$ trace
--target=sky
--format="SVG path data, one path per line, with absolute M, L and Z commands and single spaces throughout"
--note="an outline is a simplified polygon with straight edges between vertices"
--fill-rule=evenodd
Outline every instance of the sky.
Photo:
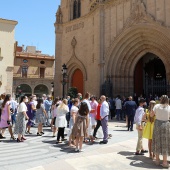
M 1 0 L 0 7 L 0 18 L 19 21 L 18 22 L 18 24 L 15 29 L 15 40 L 18 41 L 18 45 L 20 46 L 25 45 L 25 47 L 28 46 L 36 46 L 38 51 L 39 49 L 44 54 L 55 55 L 55 31 L 54 24 L 56 19 L 55 16 L 57 10 L 60 3 L 60 0 L 10 0 Z

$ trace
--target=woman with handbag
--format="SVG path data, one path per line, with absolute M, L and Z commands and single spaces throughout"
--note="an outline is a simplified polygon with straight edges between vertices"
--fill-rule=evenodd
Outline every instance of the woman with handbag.
M 11 95 L 9 94 L 8 93 L 5 97 L 5 98 L 2 104 L 1 110 L 1 114 L 0 127 L 1 132 L 2 130 L 3 129 L 8 128 L 9 132 L 11 136 L 11 139 L 14 140 L 15 140 L 15 139 L 13 135 L 12 129 L 11 118 L 11 113 L 10 109 L 11 109 L 10 105 Z
M 26 119 L 28 120 L 29 118 L 27 115 L 27 108 L 26 104 L 28 101 L 28 100 L 27 96 L 22 96 L 20 101 L 18 111 L 16 123 L 14 131 L 16 135 L 17 133 L 18 135 L 17 142 L 23 142 L 23 141 L 27 139 L 24 136 L 26 128 L 25 118 Z
M 80 151 L 81 153 L 82 149 L 83 139 L 86 137 L 87 133 L 88 126 L 89 122 L 88 123 L 89 119 L 88 117 L 89 111 L 89 110 L 88 106 L 86 102 L 82 102 L 80 106 L 80 108 L 76 117 L 76 119 L 75 123 L 73 127 L 72 134 L 73 138 L 76 138 L 76 147 L 75 152 L 76 152 Z

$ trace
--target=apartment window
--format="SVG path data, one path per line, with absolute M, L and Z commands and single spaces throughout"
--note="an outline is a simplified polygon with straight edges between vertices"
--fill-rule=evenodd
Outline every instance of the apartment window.
M 44 78 L 45 76 L 45 68 L 40 68 L 40 78 Z
M 22 66 L 22 75 L 23 79 L 25 77 L 27 77 L 28 71 L 28 66 Z

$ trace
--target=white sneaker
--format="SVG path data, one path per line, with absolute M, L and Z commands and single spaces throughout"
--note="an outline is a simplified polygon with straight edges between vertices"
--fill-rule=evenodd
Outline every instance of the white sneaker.
M 79 152 L 84 152 L 84 149 L 79 149 Z
M 76 148 L 75 151 L 76 152 L 78 152 L 80 150 Z

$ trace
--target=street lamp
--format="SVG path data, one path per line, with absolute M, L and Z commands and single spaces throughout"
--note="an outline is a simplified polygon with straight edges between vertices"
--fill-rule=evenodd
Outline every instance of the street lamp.
M 63 88 L 63 95 L 62 93 L 64 99 L 65 93 L 65 88 L 64 88 L 67 82 L 66 83 L 67 73 L 66 75 L 67 71 L 67 67 L 66 64 L 63 64 L 62 67 L 62 72 L 63 78 L 62 82 Z

